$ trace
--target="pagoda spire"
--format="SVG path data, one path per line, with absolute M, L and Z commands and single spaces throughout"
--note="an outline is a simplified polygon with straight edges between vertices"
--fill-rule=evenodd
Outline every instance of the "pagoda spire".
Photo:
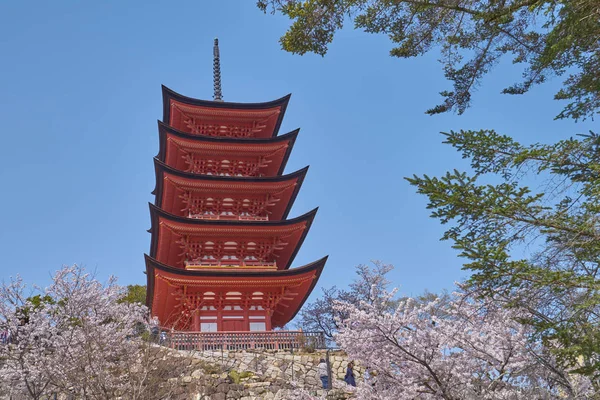
M 214 39 L 213 55 L 214 59 L 213 60 L 213 70 L 214 92 L 214 101 L 223 102 L 222 95 L 221 81 L 220 60 L 220 55 L 218 43 L 218 38 Z

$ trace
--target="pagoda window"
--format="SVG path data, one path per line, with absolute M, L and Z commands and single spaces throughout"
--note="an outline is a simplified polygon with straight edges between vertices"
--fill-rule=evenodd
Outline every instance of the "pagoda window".
M 237 305 L 232 306 L 228 305 L 230 306 L 224 306 L 223 309 L 225 311 L 243 311 L 242 307 Z
M 239 292 L 227 292 L 226 295 L 225 299 L 228 300 L 241 300 L 242 298 L 241 299 L 242 294 Z M 241 308 L 240 309 L 241 311 Z
M 254 300 L 262 300 L 263 298 L 263 293 L 261 292 L 254 292 L 252 295 L 251 299 Z
M 252 331 L 266 331 L 266 323 L 264 322 L 250 322 L 249 325 L 249 330 Z
M 217 324 L 216 322 L 201 322 L 200 325 L 200 331 L 203 332 L 216 332 L 218 331 Z
M 205 292 L 203 295 L 203 299 L 206 300 L 214 300 L 215 298 L 215 294 L 212 292 Z M 217 310 L 212 306 L 203 306 L 202 310 Z

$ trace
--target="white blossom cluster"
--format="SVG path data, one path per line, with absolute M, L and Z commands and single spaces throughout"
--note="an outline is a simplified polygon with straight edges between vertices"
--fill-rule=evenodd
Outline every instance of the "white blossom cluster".
M 589 379 L 560 370 L 554 365 L 547 365 L 548 357 L 541 357 L 542 346 L 533 346 L 526 327 L 519 323 L 519 312 L 469 298 L 455 293 L 446 304 L 440 304 L 439 299 L 422 302 L 411 299 L 401 300 L 395 312 L 382 311 L 383 306 L 363 303 L 359 306 L 346 303 L 337 303 L 338 312 L 349 316 L 341 322 L 342 328 L 335 341 L 353 358 L 373 371 L 373 375 L 358 386 L 358 399 L 400 400 L 406 399 L 489 400 L 544 399 L 580 399 L 595 398 Z
M 0 330 L 4 331 L 7 339 L 0 343 L 0 387 L 14 398 L 45 398 L 54 393 L 70 393 L 83 398 L 109 398 L 130 390 L 129 374 L 135 363 L 139 345 L 139 329 L 145 325 L 146 308 L 140 305 L 118 302 L 124 292 L 112 276 L 106 284 L 100 283 L 78 266 L 63 268 L 55 274 L 51 285 L 44 290 L 37 290 L 37 294 L 27 292 L 20 276 L 0 288 Z

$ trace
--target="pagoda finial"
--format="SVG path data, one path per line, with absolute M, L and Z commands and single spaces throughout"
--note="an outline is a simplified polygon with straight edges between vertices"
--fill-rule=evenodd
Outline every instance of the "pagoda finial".
M 222 96 L 221 80 L 220 61 L 220 56 L 218 42 L 218 38 L 215 38 L 214 41 L 213 54 L 214 58 L 213 63 L 213 70 L 214 92 L 214 101 L 223 101 Z

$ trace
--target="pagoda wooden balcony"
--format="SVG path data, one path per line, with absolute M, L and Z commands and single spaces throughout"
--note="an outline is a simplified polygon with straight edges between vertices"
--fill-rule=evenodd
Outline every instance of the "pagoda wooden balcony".
M 236 269 L 238 268 L 248 270 L 256 269 L 259 270 L 276 270 L 277 266 L 276 262 L 269 262 L 254 260 L 199 260 L 195 261 L 184 261 L 185 269 L 192 270 L 204 269 L 227 268 Z
M 269 220 L 268 216 L 262 216 L 240 215 L 216 214 L 193 214 L 189 213 L 188 217 L 193 219 L 214 220 L 240 221 L 267 221 Z
M 326 347 L 326 341 L 323 332 L 285 331 L 255 331 L 221 332 L 165 331 L 166 336 L 162 344 L 166 345 L 172 348 L 180 350 L 219 351 L 232 351 L 258 349 L 263 350 L 298 350 L 302 348 L 310 347 L 316 349 L 321 349 Z

